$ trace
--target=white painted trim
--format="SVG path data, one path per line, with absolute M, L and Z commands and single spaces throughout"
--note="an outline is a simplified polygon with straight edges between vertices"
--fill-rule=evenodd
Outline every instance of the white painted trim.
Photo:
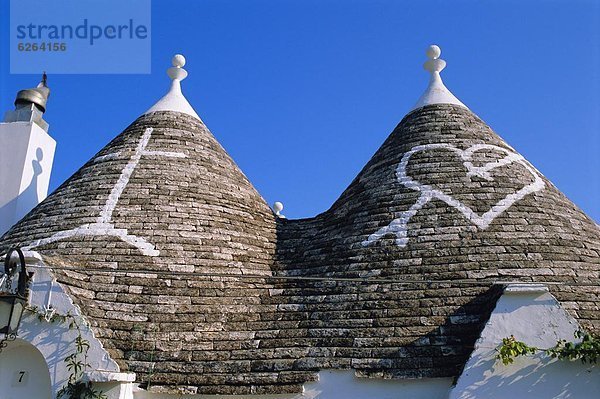
M 507 294 L 517 294 L 521 293 L 524 294 L 541 293 L 550 292 L 547 286 L 543 284 L 527 283 L 518 284 L 520 283 L 513 283 L 515 284 L 510 284 L 505 288 L 504 292 Z
M 122 373 L 110 371 L 102 370 L 92 370 L 94 371 L 85 372 L 84 377 L 87 381 L 96 382 L 135 382 L 136 374 L 129 372 Z

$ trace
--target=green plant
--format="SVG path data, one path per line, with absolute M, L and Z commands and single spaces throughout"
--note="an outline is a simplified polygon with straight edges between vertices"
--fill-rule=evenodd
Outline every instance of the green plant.
M 57 394 L 57 398 L 74 399 L 107 399 L 107 396 L 100 392 L 95 390 L 91 386 L 91 382 L 84 382 L 80 380 L 73 383 L 68 382 L 66 386 L 62 387 Z
M 575 343 L 562 340 L 558 341 L 557 345 L 553 348 L 546 350 L 547 354 L 554 358 L 572 360 L 580 359 L 584 364 L 588 363 L 595 364 L 600 356 L 600 337 L 596 336 L 584 331 L 580 330 L 575 333 L 576 338 L 580 339 L 580 342 Z
M 600 337 L 594 335 L 588 332 L 581 330 L 577 330 L 574 335 L 580 342 L 568 342 L 565 340 L 559 340 L 555 346 L 551 348 L 543 349 L 531 346 L 521 341 L 517 341 L 513 335 L 502 340 L 502 344 L 495 350 L 498 352 L 496 359 L 501 360 L 504 365 L 512 364 L 514 359 L 519 356 L 532 355 L 541 352 L 551 357 L 561 360 L 579 360 L 583 363 L 596 364 L 600 356 Z
M 513 335 L 509 336 L 511 337 L 503 338 L 501 346 L 497 350 L 498 354 L 496 358 L 501 360 L 504 365 L 510 364 L 514 362 L 514 358 L 530 354 L 535 354 L 539 349 L 535 347 L 531 347 L 521 341 L 517 341 Z

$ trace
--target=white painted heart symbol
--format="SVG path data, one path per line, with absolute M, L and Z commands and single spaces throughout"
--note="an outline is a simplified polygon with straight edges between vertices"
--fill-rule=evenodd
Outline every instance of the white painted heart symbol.
M 406 187 L 421 193 L 417 201 L 407 210 L 403 212 L 388 224 L 369 236 L 362 244 L 366 246 L 391 233 L 396 234 L 396 242 L 398 246 L 403 247 L 408 243 L 407 233 L 409 220 L 424 206 L 435 197 L 461 212 L 464 216 L 480 229 L 485 230 L 492 222 L 498 216 L 515 203 L 531 193 L 541 190 L 546 186 L 539 173 L 520 155 L 498 146 L 483 144 L 474 145 L 464 150 L 445 143 L 415 146 L 403 155 L 396 171 L 397 181 Z M 460 157 L 467 170 L 467 176 L 477 176 L 490 181 L 494 180 L 489 173 L 494 169 L 513 163 L 519 163 L 532 174 L 534 180 L 517 191 L 508 195 L 499 201 L 483 214 L 479 215 L 468 206 L 451 196 L 429 185 L 421 183 L 408 176 L 406 169 L 412 156 L 416 153 L 431 149 L 446 149 L 454 152 Z M 471 161 L 474 153 L 484 149 L 489 149 L 506 153 L 505 157 L 478 167 L 473 165 Z

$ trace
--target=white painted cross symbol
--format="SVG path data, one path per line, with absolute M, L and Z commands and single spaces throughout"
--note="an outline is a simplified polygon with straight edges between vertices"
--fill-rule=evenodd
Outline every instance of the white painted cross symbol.
M 175 158 L 185 158 L 186 154 L 178 152 L 155 151 L 145 150 L 153 132 L 153 128 L 147 128 L 138 143 L 134 152 L 129 161 L 122 171 L 117 182 L 112 189 L 95 223 L 85 224 L 73 229 L 60 231 L 49 237 L 37 240 L 22 249 L 28 250 L 64 239 L 80 236 L 110 236 L 115 237 L 137 248 L 143 255 L 152 256 L 158 256 L 159 252 L 154 245 L 146 241 L 144 238 L 129 234 L 127 229 L 117 229 L 112 222 L 112 216 L 118 202 L 142 156 L 159 156 Z M 118 158 L 121 153 L 121 151 L 95 158 L 94 162 L 101 162 Z

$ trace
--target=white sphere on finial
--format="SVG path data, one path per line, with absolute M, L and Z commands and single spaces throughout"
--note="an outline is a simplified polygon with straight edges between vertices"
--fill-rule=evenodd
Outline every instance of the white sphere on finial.
M 180 54 L 176 54 L 172 59 L 172 64 L 174 67 L 178 67 L 180 68 L 184 66 L 186 62 L 185 58 L 184 56 Z
M 273 210 L 274 210 L 276 214 L 278 214 L 283 210 L 284 206 L 282 202 L 281 202 L 278 201 L 273 204 Z
M 439 58 L 441 54 L 441 50 L 439 46 L 435 45 L 430 45 L 426 51 L 426 54 L 429 59 L 437 59 Z

